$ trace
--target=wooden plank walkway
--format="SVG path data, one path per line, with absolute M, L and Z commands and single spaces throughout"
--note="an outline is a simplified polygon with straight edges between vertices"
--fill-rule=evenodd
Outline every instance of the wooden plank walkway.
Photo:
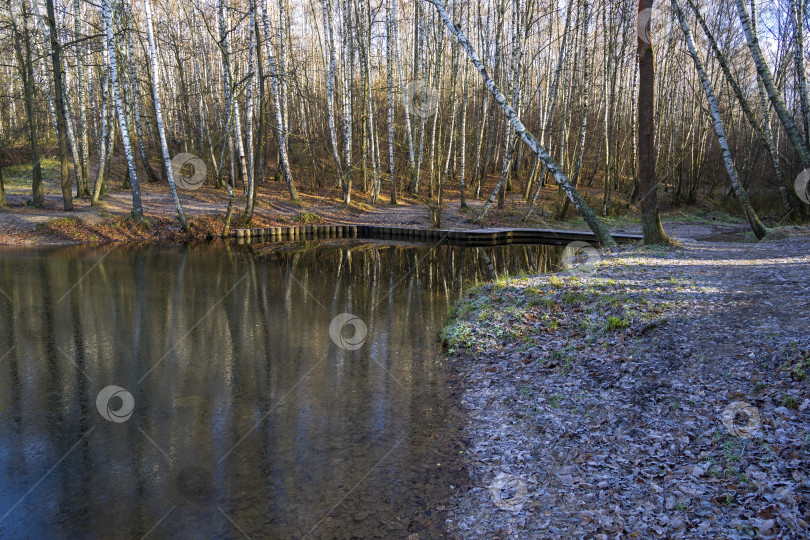
M 487 246 L 496 245 L 532 243 L 555 245 L 566 245 L 573 241 L 582 241 L 597 244 L 596 236 L 591 231 L 579 231 L 540 229 L 514 229 L 498 228 L 467 230 L 423 229 L 416 228 L 367 225 L 309 225 L 311 226 L 276 227 L 253 229 L 234 229 L 231 234 L 239 243 L 260 242 L 297 241 L 310 239 L 347 238 L 398 240 L 421 242 L 436 242 L 441 241 L 446 244 L 457 245 Z M 642 235 L 622 234 L 612 234 L 616 243 L 632 243 L 643 239 Z

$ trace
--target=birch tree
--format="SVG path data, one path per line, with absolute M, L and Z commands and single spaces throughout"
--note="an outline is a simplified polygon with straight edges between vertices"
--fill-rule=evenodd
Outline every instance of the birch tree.
M 753 232 L 758 239 L 764 238 L 768 231 L 759 219 L 751 204 L 746 191 L 739 181 L 736 169 L 730 151 L 718 104 L 710 82 L 706 74 L 704 67 L 693 42 L 689 26 L 677 0 L 672 0 L 672 5 L 683 32 L 689 53 L 692 58 L 708 101 L 712 120 L 718 144 L 722 152 L 724 164 L 734 191 L 740 203 Z
M 184 231 L 188 231 L 189 229 L 176 189 L 166 136 L 162 112 L 158 93 L 160 86 L 160 80 L 152 20 L 151 4 L 150 0 L 144 0 L 147 28 L 148 43 L 152 69 L 151 68 L 152 78 L 153 100 L 154 109 L 164 163 L 164 169 L 167 175 L 171 196 L 178 214 L 178 218 Z
M 757 71 L 767 92 L 768 97 L 778 116 L 788 138 L 801 159 L 804 167 L 810 167 L 810 145 L 802 139 L 797 126 L 789 112 L 775 84 L 770 70 L 763 57 L 758 38 L 752 27 L 751 21 L 743 0 L 734 0 L 741 23 L 745 34 L 748 47 L 751 52 Z
M 144 218 L 134 156 L 129 136 L 128 121 L 121 95 L 119 84 L 119 75 L 116 57 L 112 9 L 110 0 L 102 0 L 101 13 L 105 31 L 105 36 L 110 73 L 110 80 L 112 93 L 115 104 L 122 141 L 126 157 L 132 197 L 132 218 L 141 223 Z
M 566 195 L 597 237 L 598 242 L 604 246 L 611 246 L 616 245 L 608 230 L 577 191 L 570 183 L 567 177 L 533 135 L 527 131 L 523 124 L 489 75 L 460 26 L 453 23 L 441 0 L 423 0 L 434 6 L 448 29 L 456 38 L 467 54 L 471 62 L 478 71 L 495 100 L 499 105 L 519 136 L 528 144 L 545 165 Z

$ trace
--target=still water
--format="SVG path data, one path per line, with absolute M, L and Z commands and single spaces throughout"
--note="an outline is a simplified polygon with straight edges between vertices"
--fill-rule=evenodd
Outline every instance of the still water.
M 119 248 L 0 251 L 0 538 L 404 538 L 416 532 L 427 538 L 440 537 L 449 501 L 470 482 L 461 459 L 463 415 L 438 336 L 449 307 L 462 289 L 500 275 L 548 271 L 559 258 L 559 249 L 543 246 L 473 248 L 339 241 L 305 245 L 253 245 L 123 249 Z

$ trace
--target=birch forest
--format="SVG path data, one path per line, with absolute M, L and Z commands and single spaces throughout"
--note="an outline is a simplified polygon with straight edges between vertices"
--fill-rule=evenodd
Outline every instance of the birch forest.
M 455 204 L 477 223 L 507 208 L 525 222 L 534 215 L 560 220 L 580 214 L 595 232 L 604 217 L 702 205 L 744 215 L 757 238 L 766 234 L 762 219 L 793 222 L 808 218 L 807 194 L 795 187 L 796 176 L 810 167 L 810 102 L 807 79 L 810 4 L 805 0 L 475 0 L 100 0 L 2 0 L 0 15 L 0 166 L 30 164 L 29 205 L 43 205 L 43 160 L 56 160 L 62 207 L 69 211 L 77 198 L 100 203 L 111 190 L 127 190 L 135 221 L 151 211 L 141 192 L 163 188 L 183 229 L 188 227 L 182 204 L 190 194 L 186 169 L 171 166 L 177 155 L 194 155 L 203 188 L 217 195 L 227 220 L 249 225 L 256 207 L 274 198 L 297 201 L 303 193 L 320 195 L 332 205 L 422 203 L 439 227 L 442 209 Z M 6 204 L 0 167 L 0 205 Z

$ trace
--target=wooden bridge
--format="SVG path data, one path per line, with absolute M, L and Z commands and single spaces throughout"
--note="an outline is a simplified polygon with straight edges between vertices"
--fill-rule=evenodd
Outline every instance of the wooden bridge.
M 371 225 L 309 225 L 305 226 L 277 227 L 246 229 L 234 229 L 231 234 L 240 243 L 298 241 L 320 239 L 349 238 L 391 240 L 422 242 L 440 242 L 453 245 L 485 246 L 513 244 L 533 244 L 566 245 L 573 241 L 581 241 L 598 244 L 596 237 L 591 231 L 582 231 L 539 229 L 515 229 L 497 228 L 466 230 L 427 229 L 417 228 Z M 622 234 L 612 234 L 616 243 L 632 243 L 643 239 L 642 235 Z

